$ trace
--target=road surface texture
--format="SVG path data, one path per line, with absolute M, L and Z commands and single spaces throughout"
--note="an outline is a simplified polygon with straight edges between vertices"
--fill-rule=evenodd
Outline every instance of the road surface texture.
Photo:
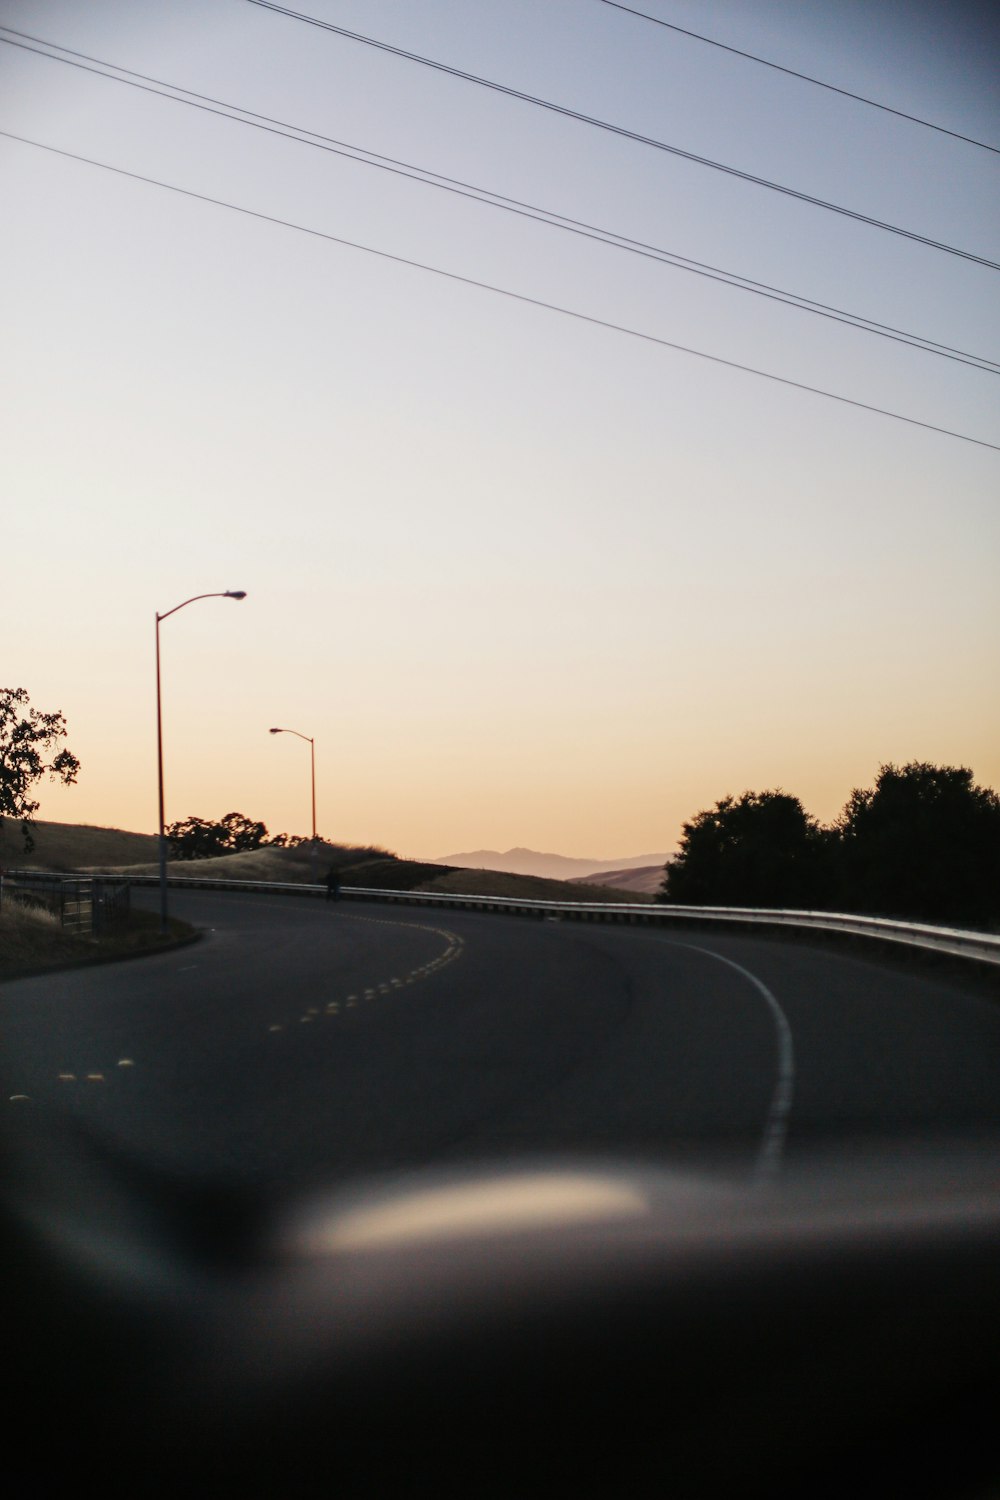
M 176 890 L 171 911 L 205 930 L 203 941 L 169 955 L 10 982 L 0 996 L 3 1104 L 23 1116 L 70 1117 L 144 1162 L 205 1180 L 267 1190 L 342 1184 L 395 1170 L 569 1152 L 671 1165 L 696 1163 L 740 1176 L 778 1174 L 801 1155 L 834 1148 L 843 1162 L 891 1147 L 990 1132 L 1000 1123 L 1000 1004 L 957 972 L 894 964 L 877 951 L 689 928 L 666 932 L 398 906 Z

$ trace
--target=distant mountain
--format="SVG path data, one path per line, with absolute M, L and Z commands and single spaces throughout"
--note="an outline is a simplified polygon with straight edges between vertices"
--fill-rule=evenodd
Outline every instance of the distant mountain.
M 607 871 L 620 871 L 658 866 L 661 870 L 668 857 L 668 853 L 655 853 L 601 860 L 569 857 L 551 853 L 544 853 L 524 848 L 513 848 L 505 852 L 493 850 L 481 850 L 451 854 L 431 859 L 429 863 L 449 865 L 469 869 L 481 869 L 567 880 L 582 879 Z

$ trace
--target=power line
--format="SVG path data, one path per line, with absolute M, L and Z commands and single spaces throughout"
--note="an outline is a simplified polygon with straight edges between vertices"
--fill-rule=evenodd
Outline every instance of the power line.
M 658 150 L 690 162 L 868 225 L 994 270 L 1000 270 L 1000 263 L 987 258 L 796 189 L 697 154 L 622 126 L 466 71 L 278 4 L 273 0 L 246 0 L 251 4 L 466 81 Z
M 313 237 L 468 286 L 663 347 L 878 415 L 998 452 L 1000 445 L 868 403 L 747 365 L 649 333 L 390 252 L 173 184 L 0 129 L 0 136 L 85 164 L 258 220 L 307 234 Z
M 1000 155 L 1000 148 L 935 123 L 806 74 L 693 31 L 624 4 L 619 0 L 601 0 L 602 3 L 677 33 L 814 85 L 845 97 L 993 153 Z
M 23 41 L 0 35 L 0 42 L 113 81 L 327 152 L 365 166 L 369 166 L 518 215 L 702 277 L 856 329 L 993 374 L 1000 374 L 1000 363 L 870 319 L 678 254 L 672 251 L 474 185 L 306 129 L 117 65 L 1 25 Z M 58 56 L 43 47 L 55 48 L 68 56 Z

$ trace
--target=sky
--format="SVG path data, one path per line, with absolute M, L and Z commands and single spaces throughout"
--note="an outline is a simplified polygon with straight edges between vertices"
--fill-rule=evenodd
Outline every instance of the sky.
M 980 783 L 1000 787 L 1000 452 L 393 260 L 396 256 L 1000 446 L 1000 375 L 916 349 L 5 44 L 0 47 L 0 130 L 318 232 L 311 235 L 0 136 L 4 213 L 1 680 L 65 716 L 82 771 L 73 788 L 42 784 L 40 818 L 153 831 L 157 825 L 154 618 L 194 595 L 242 588 L 247 599 L 195 602 L 161 624 L 166 820 L 244 812 L 275 831 L 310 832 L 309 746 L 271 725 L 315 738 L 319 833 L 417 856 L 512 844 L 601 859 L 675 847 L 683 821 L 727 794 L 782 786 L 825 822 L 888 761 L 970 765 Z M 597 0 L 296 0 L 290 8 L 967 252 L 958 256 L 242 0 L 2 0 L 0 26 L 206 96 L 991 360 L 1000 360 L 1000 275 L 971 257 L 1000 261 L 1000 154 L 744 59 Z M 636 0 L 636 9 L 1000 148 L 1000 23 L 985 6 L 862 0 Z

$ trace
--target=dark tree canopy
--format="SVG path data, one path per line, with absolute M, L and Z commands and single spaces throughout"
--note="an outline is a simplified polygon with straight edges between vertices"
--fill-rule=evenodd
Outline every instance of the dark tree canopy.
M 798 798 L 778 790 L 745 793 L 737 799 L 728 796 L 684 825 L 679 853 L 667 867 L 659 900 L 689 904 L 760 906 L 805 906 L 825 900 L 829 885 L 829 837 L 805 811 Z
M 221 821 L 221 827 L 226 830 L 227 849 L 232 852 L 257 849 L 268 843 L 268 834 L 266 826 L 261 822 L 252 820 L 237 812 L 230 812 Z
M 208 858 L 260 848 L 268 843 L 267 827 L 261 822 L 256 822 L 237 812 L 231 812 L 216 823 L 193 816 L 169 825 L 166 830 L 173 858 L 187 860 Z
M 1000 798 L 992 789 L 975 785 L 970 769 L 912 762 L 904 766 L 882 765 L 873 788 L 854 790 L 834 827 L 824 829 L 805 813 L 798 799 L 780 791 L 746 792 L 740 798 L 727 797 L 684 824 L 679 854 L 667 867 L 658 900 L 685 904 L 837 909 L 940 923 L 990 925 L 1000 921 Z
M 223 846 L 224 834 L 220 824 L 192 816 L 166 826 L 166 835 L 169 841 L 171 858 L 185 860 L 209 858 L 226 852 Z
M 939 922 L 988 922 L 1000 916 L 1000 798 L 993 790 L 975 785 L 971 769 L 913 762 L 901 767 L 882 765 L 872 789 L 854 789 L 838 823 L 843 885 L 854 909 Z
M 39 802 L 31 796 L 32 789 L 43 776 L 48 775 L 50 781 L 59 780 L 68 785 L 76 781 L 80 766 L 78 758 L 66 748 L 56 749 L 67 733 L 64 715 L 59 711 L 45 713 L 30 706 L 28 694 L 24 688 L 0 690 L 0 833 L 6 816 L 20 821 L 24 852 L 29 854 L 34 847 L 31 829 Z
M 293 847 L 309 841 L 300 836 L 282 833 L 270 838 L 265 824 L 248 818 L 240 812 L 231 812 L 215 822 L 192 816 L 169 825 L 165 831 L 170 843 L 171 858 L 182 860 L 197 860 L 267 847 Z

